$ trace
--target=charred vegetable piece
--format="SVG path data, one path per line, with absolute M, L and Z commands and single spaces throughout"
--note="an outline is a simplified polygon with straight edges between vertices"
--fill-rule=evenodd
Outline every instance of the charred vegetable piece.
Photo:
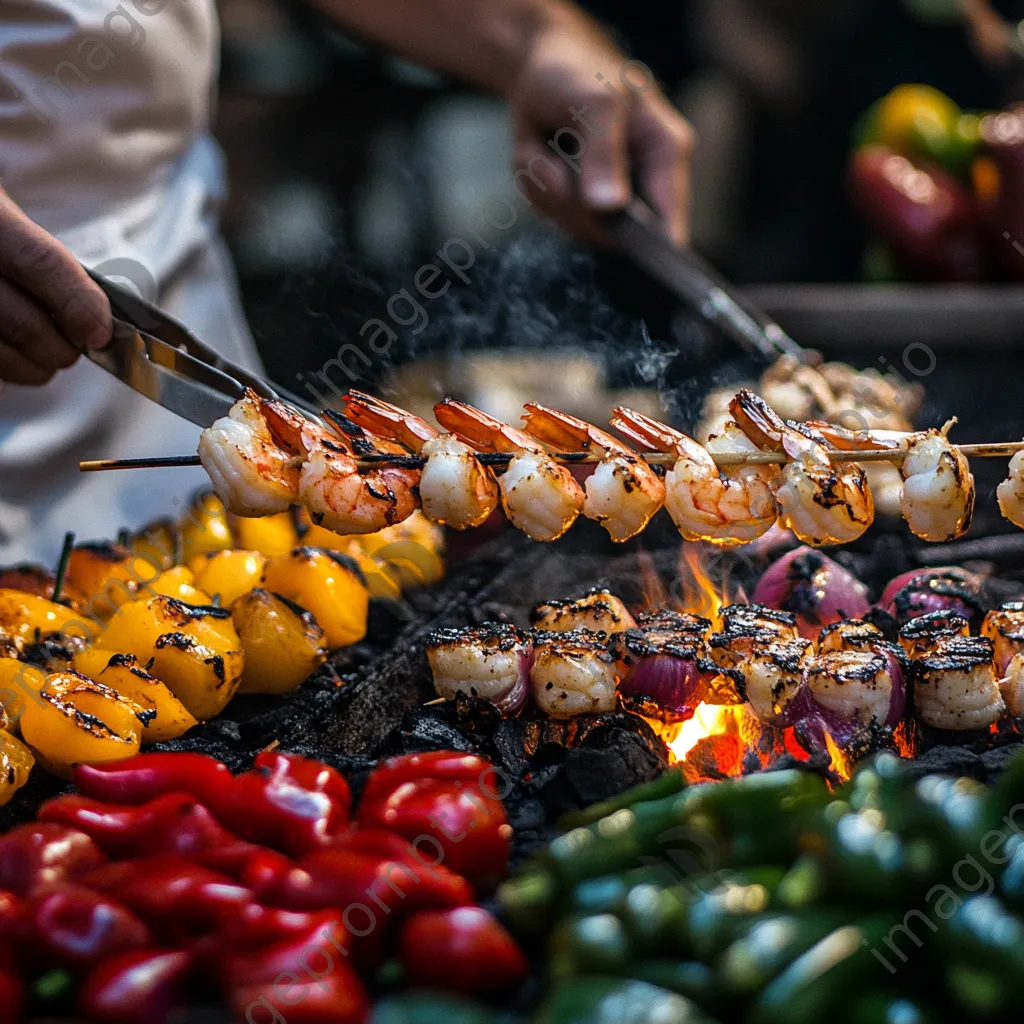
M 185 564 L 191 564 L 192 559 L 205 553 L 228 549 L 234 546 L 226 511 L 222 500 L 210 491 L 197 494 L 191 505 L 182 518 L 179 525 L 182 560 Z
M 279 595 L 309 611 L 325 633 L 328 645 L 332 649 L 348 646 L 365 638 L 369 603 L 369 594 L 358 568 L 344 556 L 306 547 L 298 547 L 287 554 L 268 559 L 264 570 L 263 585 L 267 590 Z
M 0 729 L 0 806 L 8 803 L 17 792 L 27 782 L 35 760 L 30 750 L 9 732 Z
M 142 739 L 143 744 L 167 741 L 182 735 L 198 723 L 164 683 L 140 667 L 135 655 L 115 654 L 100 649 L 90 648 L 75 655 L 73 661 L 74 670 L 110 687 L 139 706 L 154 713 L 154 717 L 144 724 Z
M 145 587 L 147 594 L 167 596 L 190 604 L 203 606 L 212 604 L 212 597 L 197 586 L 194 574 L 190 569 L 184 566 L 177 566 L 163 572 L 154 580 Z
M 325 634 L 311 614 L 286 599 L 261 588 L 255 588 L 240 598 L 232 606 L 232 617 L 245 657 L 240 689 L 244 693 L 284 694 L 296 688 L 326 659 L 328 650 Z
M 255 551 L 235 549 L 210 553 L 197 557 L 192 563 L 197 586 L 206 593 L 218 596 L 220 605 L 230 608 L 234 602 L 260 584 L 267 557 Z
M 180 546 L 180 539 L 178 527 L 172 519 L 162 519 L 152 522 L 140 530 L 128 541 L 128 546 L 136 557 L 136 564 L 141 563 L 153 568 L 147 571 L 147 576 L 151 576 L 160 571 L 165 571 L 174 567 L 176 554 Z
M 68 779 L 74 765 L 122 760 L 138 753 L 144 722 L 154 715 L 109 687 L 73 672 L 49 675 L 38 699 L 27 701 L 19 723 L 23 739 L 34 751 L 38 760 L 54 774 Z
M 90 609 L 103 619 L 108 619 L 124 604 L 135 599 L 141 587 L 153 581 L 159 574 L 155 567 L 134 555 L 129 548 L 115 544 L 98 543 L 79 545 L 72 550 L 68 563 L 66 582 L 74 589 L 88 598 Z
M 619 598 L 606 590 L 595 590 L 578 599 L 548 602 L 537 605 L 531 613 L 530 620 L 534 629 L 556 631 L 569 631 L 577 629 L 585 629 L 610 635 L 638 627 L 637 623 Z
M 958 567 L 946 567 L 924 570 L 915 570 L 898 576 L 887 585 L 879 601 L 879 606 L 894 615 L 901 625 L 918 616 L 935 611 L 945 611 L 960 615 L 972 623 L 978 621 L 992 607 L 984 594 L 982 577 Z
M 372 534 L 361 535 L 358 542 L 367 555 L 390 569 L 396 576 L 403 591 L 408 591 L 437 582 L 443 577 L 444 565 L 442 556 L 444 532 L 442 528 L 426 519 L 420 510 L 416 510 L 406 520 Z
M 427 638 L 427 656 L 433 675 L 435 689 L 439 696 L 453 701 L 459 692 L 492 701 L 504 715 L 515 715 L 523 708 L 529 691 L 529 676 L 532 648 L 529 638 L 514 625 L 501 623 L 486 623 L 478 628 L 448 629 L 435 632 Z
M 77 617 L 76 613 L 61 605 L 21 590 L 9 589 L 0 589 L 0 630 L 20 646 L 37 642 L 44 638 L 62 633 L 67 625 Z
M 237 547 L 256 552 L 268 557 L 283 555 L 288 553 L 299 544 L 299 535 L 293 515 L 290 511 L 260 518 L 249 518 L 228 514 L 228 522 Z

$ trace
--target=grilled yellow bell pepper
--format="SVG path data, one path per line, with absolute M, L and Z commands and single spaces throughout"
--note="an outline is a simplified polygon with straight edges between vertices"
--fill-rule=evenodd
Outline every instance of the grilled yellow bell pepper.
M 172 519 L 159 519 L 145 526 L 131 538 L 128 545 L 138 560 L 153 566 L 149 574 L 170 569 L 174 567 L 180 541 L 178 526 Z
M 0 631 L 17 646 L 33 643 L 62 632 L 66 624 L 77 618 L 76 613 L 61 605 L 21 590 L 0 589 Z
M 208 594 L 219 595 L 221 606 L 231 607 L 235 601 L 260 583 L 266 561 L 265 555 L 255 551 L 237 549 L 207 554 L 193 560 L 196 586 Z
M 369 594 L 361 573 L 354 562 L 342 555 L 308 547 L 298 547 L 288 554 L 268 559 L 263 576 L 263 587 L 309 610 L 325 633 L 331 649 L 352 645 L 366 636 Z
M 409 590 L 436 582 L 443 577 L 444 565 L 442 558 L 444 535 L 442 528 L 428 520 L 420 511 L 416 511 L 405 521 L 375 533 L 361 536 L 358 542 L 367 555 L 389 567 L 395 574 L 402 589 Z
M 136 656 L 127 654 L 112 654 L 108 651 L 92 648 L 75 654 L 73 661 L 73 670 L 112 688 L 144 709 L 153 711 L 156 716 L 144 724 L 141 740 L 143 744 L 160 742 L 177 738 L 197 724 L 196 720 L 164 683 L 140 667 Z
M 372 598 L 398 600 L 401 596 L 401 590 L 396 573 L 386 563 L 374 561 L 363 549 L 360 536 L 338 534 L 312 522 L 306 510 L 300 507 L 296 513 L 299 522 L 303 545 L 344 554 L 353 559 L 364 576 L 369 592 Z
M 163 572 L 150 584 L 146 587 L 146 594 L 167 596 L 194 605 L 209 605 L 213 603 L 212 597 L 202 588 L 197 588 L 194 573 L 186 566 L 177 566 Z
M 8 803 L 19 789 L 27 782 L 35 760 L 30 750 L 8 731 L 0 730 L 0 806 Z
M 96 641 L 94 647 L 114 653 L 133 654 L 155 676 L 165 684 L 195 718 L 202 720 L 215 716 L 226 706 L 237 690 L 244 664 L 244 656 L 228 610 L 190 605 L 171 598 L 160 596 L 126 605 Z
M 189 565 L 193 558 L 208 552 L 230 549 L 233 543 L 226 510 L 221 499 L 211 492 L 201 492 L 197 496 L 179 523 L 182 562 Z
M 232 607 L 233 620 L 245 653 L 245 665 L 241 685 L 241 693 L 284 694 L 296 688 L 326 659 L 328 649 L 325 634 L 311 613 L 279 596 L 260 587 L 239 598 Z
M 153 564 L 134 555 L 129 548 L 114 544 L 97 543 L 79 545 L 72 550 L 69 558 L 66 579 L 69 586 L 84 596 L 93 615 L 102 620 L 110 619 L 122 605 L 136 598 L 140 588 L 152 582 L 160 573 Z
M 237 547 L 270 556 L 285 554 L 299 544 L 299 536 L 294 517 L 289 510 L 278 514 L 259 518 L 249 518 L 228 514 L 228 521 Z
M 2 658 L 0 662 L 0 705 L 8 723 L 4 728 L 16 729 L 24 710 L 27 700 L 37 700 L 46 680 L 47 672 L 35 665 L 9 658 Z
M 22 737 L 41 764 L 54 774 L 68 779 L 75 764 L 92 764 L 125 759 L 138 753 L 143 723 L 154 715 L 109 687 L 76 673 L 55 673 L 48 677 L 38 700 L 27 701 L 19 723 Z

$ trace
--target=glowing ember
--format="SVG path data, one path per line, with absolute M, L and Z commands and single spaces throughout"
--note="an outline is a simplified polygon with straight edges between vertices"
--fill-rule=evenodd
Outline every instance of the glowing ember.
M 735 731 L 735 706 L 723 706 L 701 703 L 697 707 L 693 718 L 677 727 L 679 732 L 670 740 L 666 739 L 673 761 L 684 761 L 693 748 L 703 739 L 710 736 L 724 735 Z

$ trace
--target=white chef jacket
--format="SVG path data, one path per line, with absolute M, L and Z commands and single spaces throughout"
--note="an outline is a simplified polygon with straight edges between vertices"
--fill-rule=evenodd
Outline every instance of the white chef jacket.
M 239 306 L 233 273 L 215 223 L 225 190 L 221 154 L 207 132 L 217 61 L 218 33 L 213 0 L 0 0 L 0 183 L 33 220 L 58 237 L 86 265 L 127 279 L 230 359 L 255 369 L 259 362 Z M 80 540 L 110 538 L 120 529 L 182 511 L 191 492 L 206 480 L 201 470 L 143 470 L 81 475 L 76 468 L 79 459 L 195 453 L 199 429 L 138 395 L 84 358 L 41 389 L 6 386 L 0 396 L 0 565 L 27 558 L 52 563 L 66 530 L 74 530 Z

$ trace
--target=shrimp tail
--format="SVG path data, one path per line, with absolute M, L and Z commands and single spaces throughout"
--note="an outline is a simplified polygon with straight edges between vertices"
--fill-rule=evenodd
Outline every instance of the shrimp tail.
M 637 444 L 664 452 L 674 452 L 684 435 L 670 427 L 627 407 L 616 407 L 610 423 L 614 428 Z
M 729 404 L 729 408 L 734 420 L 746 436 L 760 448 L 778 451 L 785 450 L 784 439 L 789 433 L 784 422 L 765 400 L 745 387 L 739 391 Z
M 352 389 L 344 399 L 346 416 L 353 422 L 363 428 L 402 444 L 414 451 L 420 451 L 425 443 L 437 437 L 438 433 L 426 420 L 379 398 Z

